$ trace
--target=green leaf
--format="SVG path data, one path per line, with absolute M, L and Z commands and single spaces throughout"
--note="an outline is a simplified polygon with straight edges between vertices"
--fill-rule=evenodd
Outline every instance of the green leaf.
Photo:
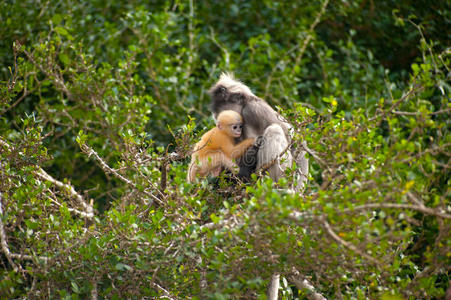
M 57 26 L 59 27 L 55 27 L 54 30 L 61 35 L 66 36 L 69 34 L 67 30 L 65 28 L 61 27 Z
M 54 25 L 59 24 L 60 24 L 62 20 L 62 16 L 59 14 L 55 14 L 51 17 L 53 18 L 51 19 Z
M 58 56 L 61 61 L 65 66 L 69 65 L 70 61 L 69 57 L 64 53 L 59 53 L 59 55 Z
M 71 284 L 73 292 L 78 294 L 79 292 L 80 294 L 80 290 L 79 287 L 75 281 L 71 281 Z
M 129 265 L 121 263 L 117 263 L 115 266 L 115 269 L 120 271 L 124 271 L 124 270 L 128 271 L 132 270 L 132 269 Z

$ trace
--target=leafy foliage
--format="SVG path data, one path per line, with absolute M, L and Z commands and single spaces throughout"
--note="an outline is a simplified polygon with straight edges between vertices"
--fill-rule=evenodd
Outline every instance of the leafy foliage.
M 450 4 L 445 0 L 430 4 L 423 1 L 310 1 L 229 1 L 225 2 L 163 1 L 61 1 L 37 7 L 34 0 L 0 2 L 0 217 L 1 267 L 0 294 L 8 298 L 143 298 L 263 298 L 272 274 L 281 273 L 279 296 L 283 299 L 312 298 L 315 291 L 328 298 L 357 298 L 406 299 L 443 297 L 449 284 L 451 259 L 450 146 L 450 64 L 449 38 L 443 29 L 449 27 Z M 196 137 L 214 124 L 209 117 L 207 90 L 222 71 L 232 71 L 294 124 L 294 145 L 304 148 L 310 160 L 309 182 L 302 196 L 286 190 L 295 175 L 293 167 L 279 183 L 257 174 L 250 185 L 234 184 L 225 178 L 192 184 L 185 182 L 188 158 Z M 314 286 L 314 291 L 298 283 L 305 279 Z

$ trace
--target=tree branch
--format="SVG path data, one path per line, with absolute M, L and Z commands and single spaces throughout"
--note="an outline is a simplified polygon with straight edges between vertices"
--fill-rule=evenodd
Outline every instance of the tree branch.
M 305 142 L 303 144 L 302 142 L 300 147 L 301 147 L 308 153 L 318 162 L 324 167 L 327 167 L 328 169 L 328 165 L 316 154 L 316 152 L 311 149 L 307 146 Z
M 315 28 L 321 19 L 321 18 L 325 12 L 326 9 L 329 2 L 329 0 L 325 0 L 323 3 L 320 11 L 317 15 L 314 21 L 309 28 L 307 36 L 303 43 L 303 44 L 295 60 L 294 66 L 297 66 L 300 62 L 307 47 L 310 41 L 313 37 L 313 32 Z M 291 73 L 292 76 L 295 72 L 295 68 L 293 67 Z
M 48 257 L 40 256 L 34 256 L 22 254 L 11 253 L 8 246 L 7 241 L 7 237 L 4 226 L 3 222 L 4 212 L 3 214 L 2 203 L 2 195 L 0 192 L 0 242 L 2 250 L 8 261 L 11 265 L 16 273 L 17 272 L 21 269 L 21 267 L 16 265 L 13 260 L 13 259 L 24 260 L 33 260 L 37 258 L 46 262 L 49 262 L 49 258 Z
M 77 193 L 72 185 L 64 183 L 55 179 L 46 172 L 39 166 L 35 165 L 38 169 L 32 172 L 34 174 L 43 180 L 49 181 L 56 186 L 68 192 L 72 197 L 76 199 L 79 204 L 84 208 L 85 212 L 81 214 L 84 217 L 89 218 L 93 218 L 94 214 L 92 205 L 87 203 L 79 193 Z M 0 138 L 0 144 L 10 150 L 14 148 Z M 23 154 L 20 151 L 19 154 Z
M 278 298 L 278 291 L 280 283 L 280 274 L 276 273 L 274 273 L 271 277 L 270 283 L 269 283 L 267 291 L 267 299 L 270 300 L 277 300 Z
M 322 223 L 327 232 L 335 241 L 343 246 L 365 258 L 373 263 L 378 265 L 382 263 L 378 260 L 362 251 L 352 244 L 344 240 L 337 235 L 331 227 L 329 223 L 323 218 L 322 219 Z
M 317 292 L 316 292 L 315 288 L 308 280 L 304 278 L 300 275 L 299 271 L 294 268 L 293 269 L 293 275 L 289 277 L 289 280 L 300 290 L 307 290 L 310 294 L 306 295 L 308 299 L 313 300 L 326 300 L 326 298 L 321 294 Z
M 50 182 L 56 186 L 68 192 L 71 196 L 75 198 L 80 205 L 86 210 L 86 212 L 82 212 L 76 211 L 80 214 L 84 217 L 91 218 L 93 218 L 94 214 L 93 212 L 93 208 L 90 204 L 86 203 L 81 195 L 77 193 L 72 185 L 63 183 L 55 179 L 43 170 L 42 168 L 38 167 L 38 170 L 34 172 L 36 175 L 42 179 Z
M 84 143 L 80 145 L 80 146 L 83 152 L 87 154 L 89 156 L 87 157 L 93 156 L 100 165 L 100 166 L 104 172 L 108 173 L 113 175 L 128 185 L 132 186 L 134 188 L 139 191 L 141 191 L 136 184 L 127 178 L 126 178 L 120 174 L 115 170 L 106 164 L 98 154 L 91 148 L 86 144 Z M 157 197 L 148 191 L 146 190 L 142 190 L 143 193 L 151 198 L 157 203 L 160 205 L 164 205 L 164 202 L 162 201 Z
M 446 219 L 451 219 L 451 215 L 443 212 L 439 212 L 433 209 L 424 206 L 407 204 L 385 203 L 371 203 L 343 210 L 342 212 L 348 212 L 364 210 L 385 208 L 390 209 L 390 208 L 397 209 L 405 209 L 418 211 L 428 215 L 432 215 L 438 217 Z

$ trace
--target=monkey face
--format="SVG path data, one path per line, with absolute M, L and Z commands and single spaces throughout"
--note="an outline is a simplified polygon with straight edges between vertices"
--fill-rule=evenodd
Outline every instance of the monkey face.
M 225 87 L 221 85 L 214 87 L 212 91 L 211 90 L 211 94 L 213 98 L 218 100 L 219 101 L 226 101 L 226 100 L 228 93 L 226 87 Z
M 230 136 L 232 136 L 236 138 L 241 136 L 243 127 L 243 124 L 241 123 L 236 123 L 238 124 L 233 124 L 229 125 L 229 130 Z
M 241 136 L 243 128 L 243 122 L 242 117 L 240 114 L 233 110 L 224 110 L 218 115 L 217 126 L 220 130 L 225 130 L 228 136 L 236 138 Z
M 255 96 L 247 86 L 240 82 L 234 79 L 233 75 L 229 73 L 222 73 L 220 77 L 218 82 L 208 91 L 212 99 L 211 106 L 211 110 L 216 121 L 218 115 L 221 111 L 228 110 L 232 110 L 242 115 L 243 108 L 248 100 L 255 98 Z

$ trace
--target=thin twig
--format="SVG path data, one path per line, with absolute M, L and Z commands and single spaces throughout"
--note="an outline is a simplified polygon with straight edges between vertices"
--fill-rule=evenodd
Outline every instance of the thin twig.
M 71 196 L 75 198 L 80 205 L 86 210 L 86 213 L 83 213 L 83 216 L 88 218 L 92 218 L 94 215 L 93 211 L 93 207 L 90 204 L 86 203 L 81 195 L 77 193 L 72 185 L 61 182 L 55 179 L 43 170 L 42 168 L 38 167 L 38 169 L 34 173 L 39 177 L 44 180 L 48 181 L 60 188 L 68 192 Z
M 88 204 L 79 193 L 77 193 L 72 185 L 57 180 L 44 171 L 40 166 L 36 165 L 37 170 L 33 171 L 34 174 L 42 179 L 50 182 L 60 188 L 68 192 L 71 196 L 77 200 L 77 201 L 84 209 L 86 211 L 83 216 L 89 218 L 93 218 L 94 212 L 92 205 Z M 0 144 L 10 150 L 13 148 L 6 142 L 0 139 Z M 19 154 L 23 154 L 20 151 Z
M 7 237 L 4 226 L 3 222 L 4 212 L 3 214 L 2 203 L 2 195 L 0 192 L 0 242 L 2 250 L 8 261 L 10 263 L 16 273 L 17 272 L 21 269 L 21 267 L 15 264 L 13 260 L 13 259 L 24 260 L 33 260 L 37 258 L 46 262 L 49 262 L 49 258 L 48 257 L 40 256 L 33 256 L 29 255 L 12 253 L 9 249 L 7 241 Z
M 313 37 L 313 32 L 318 23 L 325 12 L 327 6 L 329 2 L 329 0 L 325 0 L 322 6 L 320 11 L 317 15 L 314 21 L 311 25 L 308 31 L 307 37 L 304 41 L 299 53 L 296 58 L 295 61 L 294 66 L 296 66 L 299 64 L 308 45 L 310 41 Z M 295 68 L 293 67 L 291 71 L 291 75 L 293 75 L 295 71 Z
M 290 281 L 300 290 L 307 290 L 311 293 L 307 295 L 306 295 L 308 299 L 315 300 L 326 300 L 326 298 L 321 294 L 317 292 L 316 291 L 315 287 L 303 276 L 300 273 L 297 269 L 293 267 L 293 275 L 289 277 Z
M 412 116 L 419 116 L 423 114 L 422 112 L 409 112 L 399 111 L 393 110 L 392 113 L 397 115 Z M 443 109 L 433 112 L 426 112 L 427 115 L 435 115 L 447 113 L 451 112 L 451 109 Z
M 367 254 L 359 249 L 354 245 L 353 244 L 346 241 L 339 237 L 334 231 L 328 222 L 324 219 L 322 219 L 322 223 L 327 232 L 332 238 L 334 240 L 338 243 L 352 251 L 367 259 L 368 260 L 377 265 L 381 264 L 381 262 L 373 257 Z
M 127 178 L 126 178 L 120 174 L 115 170 L 106 164 L 100 156 L 91 148 L 88 145 L 84 144 L 79 145 L 81 146 L 82 151 L 86 153 L 89 157 L 93 156 L 100 165 L 103 171 L 105 172 L 113 175 L 122 181 L 131 186 L 137 190 L 140 191 L 140 190 L 136 184 Z M 157 203 L 160 205 L 164 205 L 164 203 L 157 197 L 148 191 L 146 190 L 142 190 L 142 192 L 146 195 L 150 197 Z
M 165 191 L 167 186 L 167 178 L 168 162 L 164 160 L 161 166 L 161 170 L 160 187 L 160 192 L 164 194 Z
M 93 216 L 88 214 L 88 213 L 72 208 L 67 208 L 69 212 L 71 212 L 80 215 L 82 217 L 88 218 L 92 218 Z M 57 205 L 58 207 L 62 207 L 62 204 L 60 203 L 55 199 L 51 197 L 49 197 L 50 201 Z M 53 194 L 54 193 L 50 190 L 49 190 L 47 191 Z
M 288 279 L 300 290 L 308 290 L 310 294 L 306 295 L 307 298 L 313 300 L 326 300 L 326 298 L 321 294 L 317 292 L 316 292 L 314 287 L 310 282 L 305 279 L 301 279 L 296 277 L 297 276 L 292 276 Z
M 342 212 L 348 212 L 364 210 L 375 209 L 380 209 L 384 208 L 391 209 L 389 208 L 396 209 L 402 209 L 413 210 L 421 212 L 428 215 L 432 215 L 438 217 L 446 219 L 451 219 L 451 215 L 443 212 L 439 212 L 433 209 L 424 206 L 418 205 L 405 204 L 389 203 L 371 203 L 343 210 Z
M 230 54 L 225 47 L 222 46 L 216 39 L 214 35 L 214 31 L 212 27 L 208 27 L 210 28 L 210 38 L 213 43 L 220 49 L 224 52 L 225 58 L 225 68 L 228 69 L 230 68 Z
M 300 147 L 306 151 L 308 153 L 318 162 L 324 167 L 328 167 L 327 166 L 326 162 L 319 157 L 316 153 L 316 152 L 309 148 L 306 144 L 307 143 L 302 143 Z
M 162 291 L 164 295 L 159 297 L 161 299 L 171 299 L 169 300 L 179 299 L 169 293 L 169 291 L 168 291 L 164 288 L 158 284 L 157 283 L 153 283 L 153 284 L 158 290 Z
M 385 110 L 380 114 L 376 115 L 368 120 L 370 122 L 380 118 L 382 120 L 389 112 L 393 112 L 395 108 L 401 104 L 401 103 L 407 99 L 413 94 L 418 91 L 423 89 L 423 87 L 422 86 L 418 86 L 414 84 L 413 87 L 398 100 L 393 103 L 391 107 L 387 110 Z

